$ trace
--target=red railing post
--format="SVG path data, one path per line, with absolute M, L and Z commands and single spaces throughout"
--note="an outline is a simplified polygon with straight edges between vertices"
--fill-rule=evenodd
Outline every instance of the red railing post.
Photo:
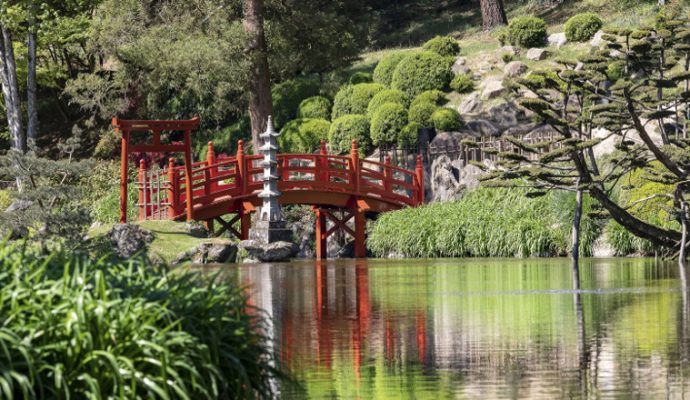
M 385 192 L 391 192 L 392 188 L 392 181 L 391 183 L 392 175 L 391 162 L 391 158 L 388 154 L 385 158 L 384 169 L 384 180 L 383 184 Z
M 211 178 L 213 177 L 212 168 L 213 161 L 214 155 L 212 155 L 213 151 L 213 146 L 212 142 L 208 142 L 208 149 L 207 154 L 206 167 L 203 171 L 204 181 L 204 195 L 207 196 L 211 195 L 212 185 Z
M 146 220 L 146 172 L 145 162 L 142 158 L 139 162 L 138 181 L 139 185 L 138 196 L 138 202 L 139 220 Z
M 236 179 L 237 186 L 240 190 L 240 196 L 247 193 L 248 178 L 246 170 L 246 163 L 244 149 L 244 141 L 239 139 L 236 156 L 237 164 L 237 175 Z
M 209 168 L 210 176 L 212 179 L 218 177 L 218 166 L 214 164 L 216 164 L 216 160 L 213 143 L 212 141 L 208 141 L 207 160 L 207 165 Z M 218 186 L 218 182 L 212 182 L 210 186 L 211 191 L 216 190 L 214 189 Z
M 422 155 L 417 155 L 416 159 L 416 163 L 415 174 L 418 188 L 417 189 L 417 205 L 423 205 L 425 201 L 424 193 L 425 187 L 423 165 Z
M 120 210 L 119 223 L 127 223 L 127 211 L 128 189 L 128 162 L 129 148 L 128 150 L 129 142 L 129 131 L 124 130 L 120 131 L 122 136 L 121 141 L 121 160 L 120 183 Z M 118 126 L 119 124 L 117 118 L 113 118 L 113 125 Z
M 360 190 L 360 164 L 359 157 L 357 139 L 352 140 L 350 156 L 352 167 L 351 176 L 352 182 L 355 194 L 359 194 Z
M 186 215 L 187 221 L 192 221 L 194 216 L 193 181 L 192 161 L 191 154 L 191 129 L 184 130 L 184 146 L 185 174 L 186 208 Z
M 322 139 L 320 142 L 319 162 L 315 163 L 315 167 L 317 167 L 319 171 L 318 178 L 316 175 L 314 180 L 319 180 L 326 186 L 329 182 L 329 174 L 328 169 L 329 165 L 327 148 L 326 145 L 326 141 Z
M 172 219 L 175 217 L 179 203 L 179 188 L 176 171 L 175 170 L 175 159 L 171 157 L 168 162 L 168 189 L 167 194 L 169 206 L 168 209 L 168 218 Z

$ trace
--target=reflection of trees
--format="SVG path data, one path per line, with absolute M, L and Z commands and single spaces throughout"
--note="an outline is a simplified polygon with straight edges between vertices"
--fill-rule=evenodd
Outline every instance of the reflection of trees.
M 435 262 L 435 268 L 390 263 L 373 269 L 367 262 L 302 264 L 280 267 L 247 267 L 242 273 L 261 292 L 255 304 L 270 302 L 275 323 L 274 334 L 279 340 L 279 351 L 283 364 L 300 373 L 309 393 L 325 397 L 357 397 L 394 396 L 406 390 L 418 397 L 431 392 L 441 397 L 481 393 L 487 398 L 508 396 L 525 397 L 541 396 L 585 398 L 602 387 L 626 387 L 656 367 L 656 377 L 668 374 L 660 383 L 679 375 L 683 379 L 682 372 L 652 361 L 681 355 L 684 363 L 679 367 L 687 369 L 688 323 L 687 292 L 683 297 L 678 325 L 673 311 L 677 292 L 642 294 L 631 291 L 618 292 L 616 288 L 635 288 L 649 285 L 650 269 L 654 278 L 674 278 L 667 268 L 648 267 L 639 261 L 625 261 L 625 266 L 594 267 L 585 259 L 580 272 L 582 291 L 573 291 L 573 276 L 566 260 L 554 262 L 530 260 L 523 262 L 472 261 L 471 266 L 459 267 L 457 262 Z M 647 314 L 648 325 L 668 323 L 666 330 L 640 328 L 641 313 Z M 603 294 L 590 292 L 592 287 L 612 290 Z M 665 333 L 675 326 L 679 328 L 677 337 Z M 654 352 L 645 352 L 647 342 Z M 669 349 L 676 342 L 680 349 Z M 649 386 L 656 390 L 656 381 Z

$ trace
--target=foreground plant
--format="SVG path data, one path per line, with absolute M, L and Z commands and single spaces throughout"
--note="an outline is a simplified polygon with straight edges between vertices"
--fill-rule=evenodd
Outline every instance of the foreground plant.
M 59 399 L 202 399 L 273 398 L 271 380 L 276 374 L 264 337 L 260 335 L 261 319 L 249 316 L 242 289 L 216 278 L 208 279 L 191 272 L 168 273 L 165 269 L 134 261 L 128 263 L 114 262 L 105 258 L 97 261 L 58 252 L 46 257 L 27 254 L 15 246 L 4 246 L 0 253 L 0 397 L 10 399 L 54 398 Z

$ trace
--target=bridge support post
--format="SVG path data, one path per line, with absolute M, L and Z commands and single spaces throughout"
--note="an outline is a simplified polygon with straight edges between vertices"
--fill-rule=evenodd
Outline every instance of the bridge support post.
M 352 210 L 354 214 L 355 224 L 355 233 L 354 237 L 355 241 L 355 257 L 360 258 L 366 257 L 365 234 L 366 221 L 364 212 L 356 203 Z
M 327 258 L 327 239 L 328 235 L 327 228 L 327 219 L 325 215 L 326 211 L 319 208 L 314 208 L 316 219 L 315 236 L 316 260 L 322 260 Z

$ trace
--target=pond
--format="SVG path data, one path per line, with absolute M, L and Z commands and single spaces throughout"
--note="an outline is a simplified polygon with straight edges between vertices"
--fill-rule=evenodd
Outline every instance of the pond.
M 587 259 L 581 265 L 581 290 L 572 290 L 571 271 L 568 259 L 456 259 L 448 260 L 359 260 L 240 266 L 239 279 L 249 287 L 251 303 L 267 311 L 274 320 L 266 329 L 275 342 L 277 361 L 299 381 L 300 386 L 281 384 L 282 398 L 394 399 L 401 398 L 430 399 L 456 398 L 509 399 L 600 398 L 683 398 L 690 396 L 690 320 L 687 294 L 682 289 L 676 264 L 646 259 Z

